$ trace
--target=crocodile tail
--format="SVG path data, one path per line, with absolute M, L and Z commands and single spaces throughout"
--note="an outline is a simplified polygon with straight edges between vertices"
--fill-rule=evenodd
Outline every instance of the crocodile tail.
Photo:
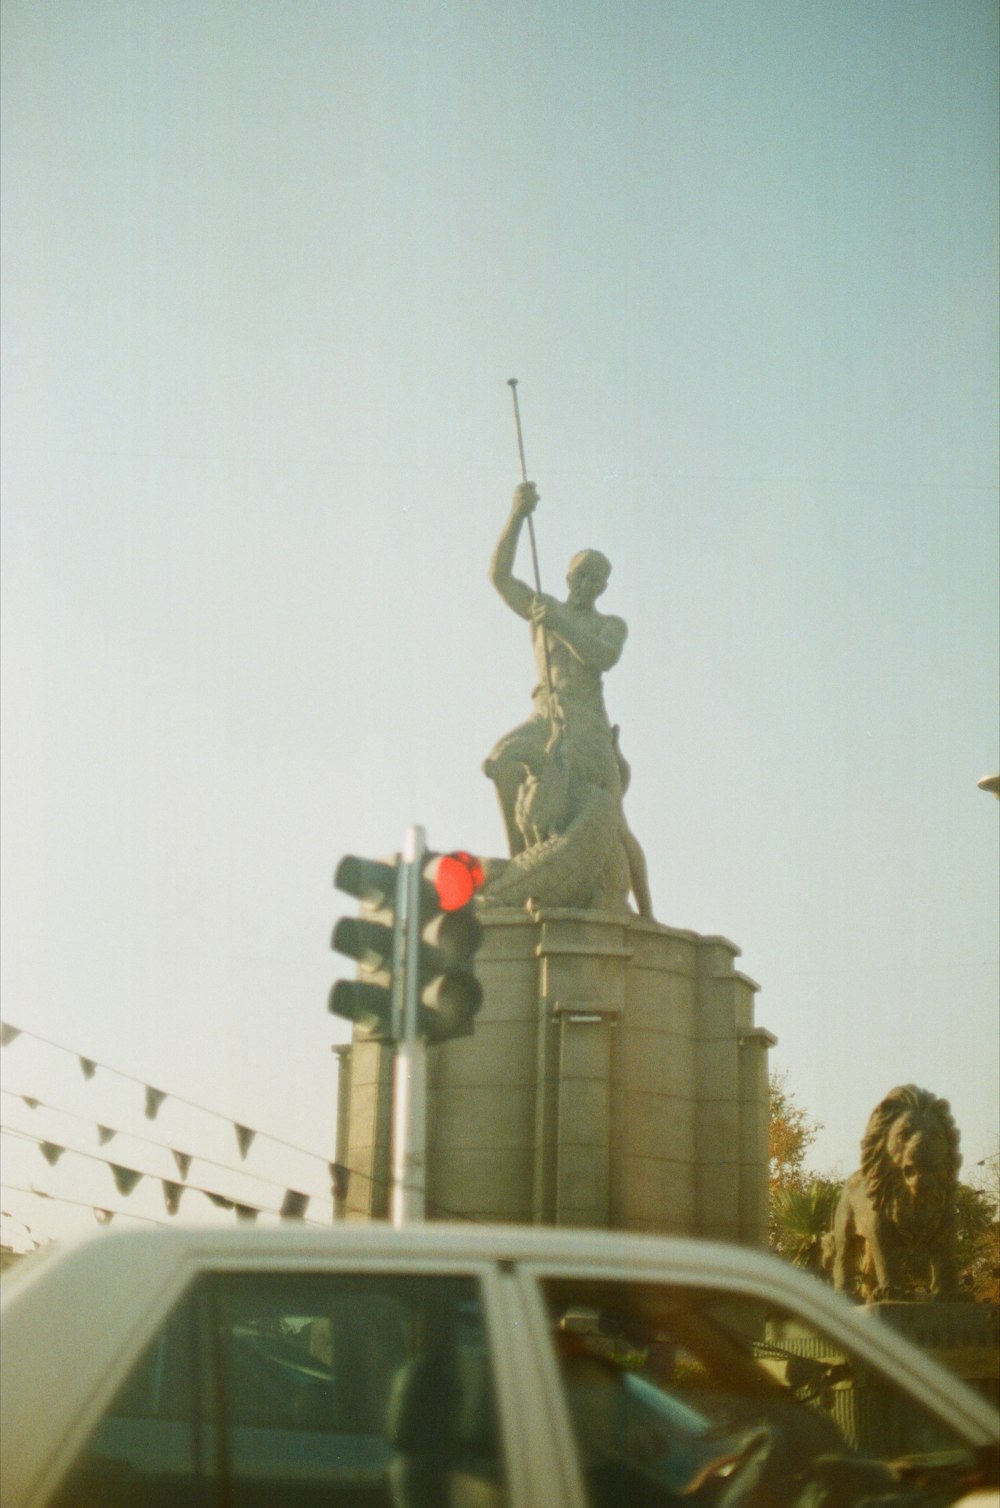
M 620 816 L 617 802 L 611 793 L 592 785 L 565 831 L 527 849 L 512 858 L 496 878 L 488 881 L 483 893 L 483 902 L 509 906 L 520 906 L 530 902 L 543 907 L 583 908 L 592 905 L 595 893 L 620 844 Z

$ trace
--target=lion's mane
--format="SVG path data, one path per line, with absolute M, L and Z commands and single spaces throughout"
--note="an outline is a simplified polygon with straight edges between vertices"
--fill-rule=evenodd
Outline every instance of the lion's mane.
M 919 1132 L 936 1142 L 935 1172 L 936 1194 L 950 1193 L 955 1188 L 961 1160 L 959 1148 L 960 1137 L 948 1101 L 937 1097 L 931 1091 L 909 1084 L 894 1089 L 887 1094 L 871 1114 L 861 1146 L 861 1170 L 866 1189 L 876 1209 L 887 1210 L 907 1203 L 902 1198 L 902 1171 L 897 1157 L 893 1155 L 894 1138 L 905 1131 L 911 1136 Z

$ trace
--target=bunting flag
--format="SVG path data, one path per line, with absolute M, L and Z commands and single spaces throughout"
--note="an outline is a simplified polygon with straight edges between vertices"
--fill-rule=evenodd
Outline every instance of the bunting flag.
M 114 1163 L 101 1156 L 34 1137 L 27 1137 L 35 1143 L 50 1166 L 55 1166 L 66 1152 L 100 1162 L 110 1169 L 119 1194 L 127 1198 L 144 1178 L 159 1179 L 168 1215 L 178 1215 L 183 1193 L 189 1188 L 205 1196 L 216 1208 L 234 1212 L 238 1222 L 254 1223 L 262 1213 L 278 1213 L 282 1221 L 304 1221 L 313 1195 L 287 1186 L 278 1212 L 271 1205 L 262 1208 L 216 1191 L 163 1177 L 158 1174 Z M 344 1165 L 332 1162 L 327 1164 L 330 1173 L 334 1198 L 343 1200 L 347 1192 L 351 1171 Z M 165 1148 L 162 1143 L 151 1143 L 163 1150 L 170 1150 L 185 1181 L 196 1155 Z M 96 1126 L 102 1143 L 121 1133 L 113 1128 Z M 108 1224 L 116 1211 L 107 1212 L 88 1203 L 81 1207 L 90 1207 L 100 1222 L 106 1213 Z M 60 1198 L 32 1185 L 30 1192 L 41 1198 Z
M 287 1220 L 296 1220 L 304 1218 L 309 1202 L 309 1195 L 289 1188 L 285 1193 L 280 1211 L 280 1218 Z
M 171 1216 L 178 1214 L 181 1196 L 184 1191 L 184 1186 L 173 1181 L 164 1179 L 162 1183 L 165 1205 L 168 1212 Z
M 110 1225 L 114 1217 L 114 1212 L 103 1208 L 94 1207 L 93 1211 L 94 1217 L 98 1224 L 103 1225 Z
M 110 1168 L 118 1193 L 128 1197 L 144 1177 L 159 1179 L 160 1174 L 127 1167 L 75 1147 L 71 1148 L 30 1136 L 50 1166 L 55 1166 L 65 1152 L 102 1162 Z M 104 1064 L 28 1031 L 26 1035 L 76 1059 L 85 1080 L 92 1080 L 99 1068 L 130 1081 L 145 1091 L 145 1117 L 152 1122 L 170 1093 Z M 198 1156 L 140 1136 L 136 1139 L 172 1153 L 181 1183 L 171 1179 L 160 1179 L 168 1213 L 176 1214 L 192 1167 Z M 263 1208 L 199 1188 L 219 1209 L 234 1210 L 238 1221 L 254 1222 L 261 1213 L 275 1213 L 270 1203 Z M 312 1195 L 286 1186 L 279 1213 L 282 1220 L 304 1220 Z M 244 1123 L 230 1121 L 234 1131 L 241 1160 L 245 1162 L 258 1136 L 288 1147 L 292 1145 Z M 327 1163 L 334 1201 L 343 1201 L 347 1194 L 351 1171 L 310 1151 L 307 1155 Z M 86 1121 L 97 1134 L 98 1146 L 104 1149 L 121 1131 L 63 1110 L 75 1120 Z M 23 1029 L 0 1020 L 0 1045 L 7 1047 L 24 1033 Z M 30 1110 L 59 1108 L 29 1094 L 17 1095 Z M 82 1207 L 92 1209 L 97 1220 L 109 1222 L 115 1213 L 90 1205 L 88 1200 Z M 229 1118 L 185 1099 L 179 1102 L 222 1120 Z M 38 1198 L 58 1198 L 45 1190 L 31 1188 Z M 274 1180 L 265 1178 L 257 1180 L 274 1186 Z M 302 1148 L 292 1147 L 292 1151 L 303 1152 Z M 211 1166 L 227 1167 L 221 1163 Z
M 163 1102 L 167 1096 L 167 1092 L 145 1085 L 145 1115 L 147 1119 L 154 1120 Z
M 117 1189 L 124 1196 L 130 1195 L 144 1175 L 139 1171 L 114 1164 L 107 1164 L 111 1169 Z

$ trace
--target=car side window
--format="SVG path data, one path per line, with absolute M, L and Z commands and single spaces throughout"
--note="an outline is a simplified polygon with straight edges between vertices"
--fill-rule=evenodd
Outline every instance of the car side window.
M 194 1362 L 197 1341 L 196 1304 L 190 1294 L 176 1307 L 169 1320 L 145 1350 L 98 1425 L 70 1475 L 54 1501 L 53 1508 L 129 1508 L 136 1503 L 145 1508 L 206 1508 L 216 1502 L 205 1459 L 204 1411 L 199 1393 L 199 1370 Z
M 205 1278 L 148 1349 L 102 1421 L 57 1502 L 59 1508 L 88 1508 L 119 1503 L 154 1508 L 265 1508 L 436 1508 L 469 1501 L 486 1508 L 504 1508 L 507 1502 L 490 1355 L 478 1283 L 472 1278 L 385 1274 L 219 1273 Z
M 505 1502 L 490 1362 L 477 1284 L 466 1278 L 348 1275 L 330 1277 L 269 1275 L 261 1278 L 220 1277 L 209 1288 L 217 1348 L 221 1429 L 233 1508 L 255 1508 L 280 1502 L 446 1508 L 464 1492 L 492 1508 Z
M 780 1503 L 785 1508 L 848 1508 L 876 1502 L 886 1508 L 943 1505 L 959 1499 L 978 1475 L 973 1453 L 889 1380 L 875 1373 L 801 1319 L 750 1296 L 645 1283 L 560 1279 L 542 1283 L 568 1412 L 577 1442 L 590 1508 L 662 1508 L 666 1505 L 702 1503 L 724 1508 Z

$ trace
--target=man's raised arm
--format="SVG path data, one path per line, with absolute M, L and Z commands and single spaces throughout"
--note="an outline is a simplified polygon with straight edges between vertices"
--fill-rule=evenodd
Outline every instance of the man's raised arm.
M 522 618 L 530 619 L 534 592 L 527 584 L 514 577 L 513 569 L 520 533 L 525 519 L 533 512 L 538 500 L 538 494 L 533 482 L 522 482 L 515 490 L 510 514 L 495 548 L 489 567 L 489 578 L 505 602 Z

